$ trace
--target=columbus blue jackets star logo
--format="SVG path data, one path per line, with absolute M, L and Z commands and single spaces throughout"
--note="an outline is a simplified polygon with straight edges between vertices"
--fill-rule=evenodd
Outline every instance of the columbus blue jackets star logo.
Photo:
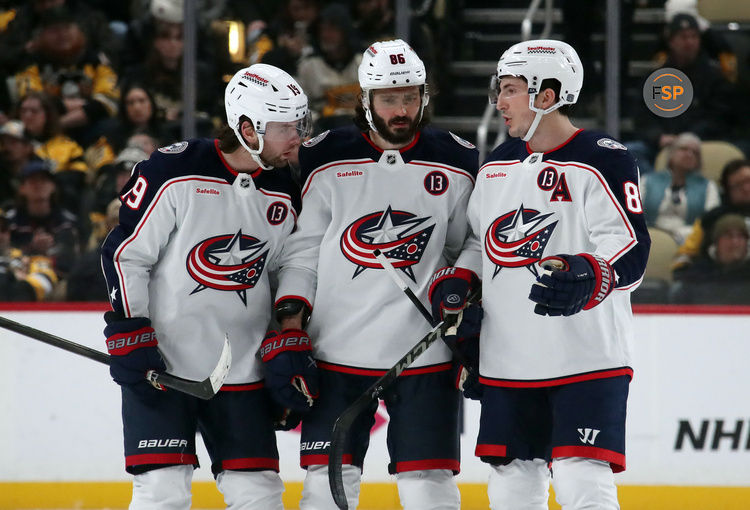
M 251 236 L 243 235 L 241 229 L 235 234 L 227 234 L 213 237 L 202 241 L 194 246 L 189 252 L 186 263 L 189 274 L 199 284 L 190 294 L 199 292 L 209 288 L 222 291 L 235 291 L 246 306 L 246 290 L 254 287 L 262 275 L 269 249 L 262 251 L 266 244 Z
M 370 213 L 356 220 L 346 228 L 341 237 L 340 246 L 345 257 L 357 266 L 352 278 L 357 276 L 366 269 L 382 269 L 382 266 L 373 254 L 374 249 L 379 249 L 391 262 L 393 266 L 401 270 L 414 281 L 416 280 L 411 267 L 420 261 L 435 225 L 422 226 L 431 218 L 427 217 L 420 218 L 406 211 L 393 210 L 389 205 L 386 210 Z
M 558 222 L 545 222 L 553 213 L 543 214 L 533 209 L 524 208 L 522 203 L 518 209 L 507 213 L 494 220 L 486 232 L 484 245 L 488 258 L 496 265 L 493 277 L 498 274 L 503 267 L 525 267 L 537 277 L 537 262 L 543 258 L 543 252 Z

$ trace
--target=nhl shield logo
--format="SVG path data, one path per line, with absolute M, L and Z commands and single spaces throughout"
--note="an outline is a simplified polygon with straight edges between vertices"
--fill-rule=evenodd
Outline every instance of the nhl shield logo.
M 387 164 L 392 165 L 394 165 L 396 162 L 396 156 L 392 154 L 387 154 L 386 156 L 386 160 Z

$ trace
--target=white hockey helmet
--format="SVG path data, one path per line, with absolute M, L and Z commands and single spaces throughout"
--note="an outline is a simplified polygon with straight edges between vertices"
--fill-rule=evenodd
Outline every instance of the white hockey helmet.
M 360 87 L 362 91 L 362 103 L 370 128 L 377 132 L 372 120 L 372 115 L 370 107 L 372 98 L 370 93 L 375 89 L 380 89 L 416 86 L 421 87 L 421 103 L 418 122 L 421 118 L 424 108 L 429 103 L 429 96 L 426 83 L 426 72 L 424 64 L 414 50 L 404 41 L 400 39 L 375 42 L 364 52 L 363 57 L 358 69 L 358 76 Z
M 514 45 L 503 53 L 497 64 L 497 72 L 490 83 L 490 103 L 496 104 L 500 79 L 505 76 L 524 78 L 528 84 L 529 108 L 536 113 L 536 117 L 524 139 L 526 142 L 530 139 L 543 115 L 551 112 L 564 105 L 576 103 L 583 85 L 583 67 L 577 52 L 567 43 L 556 40 L 529 40 Z M 544 110 L 535 107 L 534 103 L 542 82 L 547 79 L 556 79 L 561 85 L 557 103 Z
M 225 106 L 228 126 L 234 131 L 241 144 L 262 168 L 267 169 L 272 168 L 261 161 L 260 154 L 262 152 L 268 123 L 273 122 L 285 123 L 296 122 L 298 135 L 302 138 L 308 137 L 312 129 L 307 97 L 298 83 L 286 72 L 276 67 L 266 64 L 255 64 L 236 72 L 227 85 L 225 92 Z M 258 136 L 259 144 L 258 149 L 250 149 L 240 132 L 240 120 L 243 115 L 250 119 Z

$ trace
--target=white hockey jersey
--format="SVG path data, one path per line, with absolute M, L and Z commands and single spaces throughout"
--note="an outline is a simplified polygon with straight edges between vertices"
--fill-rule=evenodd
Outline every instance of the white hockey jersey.
M 299 204 L 298 193 L 287 168 L 239 175 L 222 158 L 216 141 L 200 139 L 177 143 L 154 152 L 149 159 L 138 163 L 121 198 L 120 223 L 108 236 L 102 247 L 102 263 L 113 309 L 129 317 L 149 317 L 156 332 L 160 350 L 171 374 L 199 381 L 208 376 L 218 360 L 226 332 L 232 349 L 232 366 L 225 382 L 229 384 L 246 384 L 262 379 L 261 364 L 256 354 L 268 326 L 271 314 L 272 299 L 268 275 L 277 263 L 283 241 L 293 229 Z
M 381 150 L 365 135 L 352 126 L 324 133 L 304 144 L 300 151 L 300 161 L 305 181 L 302 192 L 303 207 L 296 230 L 285 243 L 277 301 L 293 297 L 305 300 L 313 310 L 308 330 L 313 340 L 314 354 L 324 368 L 356 373 L 377 374 L 395 364 L 430 328 L 429 324 L 383 269 L 372 252 L 380 248 L 424 303 L 429 279 L 434 271 L 456 259 L 468 233 L 466 209 L 478 166 L 476 148 L 451 133 L 432 129 L 421 130 L 414 142 L 401 150 Z M 450 360 L 450 352 L 438 341 L 414 363 L 415 367 L 436 367 Z
M 601 133 L 579 130 L 569 141 L 549 152 L 531 154 L 527 144 L 519 139 L 510 140 L 494 150 L 480 169 L 468 209 L 472 233 L 456 265 L 475 271 L 482 278 L 484 315 L 480 340 L 480 375 L 482 383 L 499 386 L 537 387 L 632 373 L 630 347 L 633 332 L 630 293 L 641 281 L 647 260 L 650 242 L 638 191 L 638 170 L 635 162 L 624 146 Z M 533 312 L 535 304 L 527 297 L 539 271 L 538 261 L 550 255 L 592 253 L 608 260 L 615 270 L 617 281 L 615 290 L 598 306 L 569 317 L 540 316 Z

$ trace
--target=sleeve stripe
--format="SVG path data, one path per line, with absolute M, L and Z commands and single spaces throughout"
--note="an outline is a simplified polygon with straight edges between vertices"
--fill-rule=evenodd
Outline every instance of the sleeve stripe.
M 230 185 L 224 180 L 193 177 L 183 177 L 165 182 L 161 187 L 156 195 L 149 204 L 146 212 L 140 219 L 133 232 L 116 250 L 113 257 L 113 265 L 116 272 L 120 286 L 121 296 L 123 300 L 123 305 L 129 317 L 131 313 L 129 305 L 125 280 L 125 276 L 120 267 L 120 257 L 126 246 L 135 240 L 158 202 L 168 187 L 177 183 L 190 181 L 209 182 L 224 185 Z

